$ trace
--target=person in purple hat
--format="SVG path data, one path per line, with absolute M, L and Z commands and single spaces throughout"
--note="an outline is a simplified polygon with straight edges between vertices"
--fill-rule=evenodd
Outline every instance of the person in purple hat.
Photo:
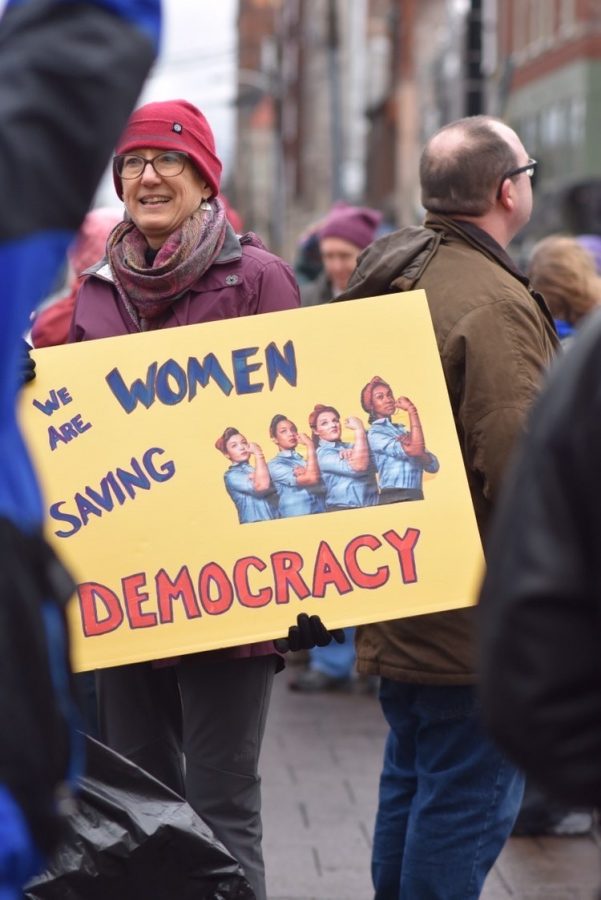
M 372 208 L 339 204 L 334 206 L 324 220 L 317 232 L 319 247 L 323 268 L 321 275 L 314 281 L 301 287 L 301 306 L 311 306 L 326 303 L 346 289 L 360 253 L 375 239 L 377 230 L 383 215 Z

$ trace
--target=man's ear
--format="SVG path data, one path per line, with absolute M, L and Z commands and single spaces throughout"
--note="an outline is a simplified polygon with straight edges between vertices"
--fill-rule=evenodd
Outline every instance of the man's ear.
M 507 211 L 512 211 L 515 203 L 514 198 L 514 185 L 510 178 L 506 178 L 502 183 L 499 197 L 499 201 Z

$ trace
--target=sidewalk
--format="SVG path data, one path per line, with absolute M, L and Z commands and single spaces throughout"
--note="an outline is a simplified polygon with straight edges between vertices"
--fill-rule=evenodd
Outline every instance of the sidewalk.
M 299 670 L 291 666 L 277 677 L 262 755 L 264 843 L 269 900 L 370 900 L 373 896 L 369 873 L 371 840 L 385 729 L 377 698 L 358 694 L 325 693 L 312 695 L 295 694 L 286 688 L 287 680 Z M 486 884 L 480 900 L 595 900 L 601 881 L 601 850 L 592 837 L 534 839 L 518 838 L 510 840 Z

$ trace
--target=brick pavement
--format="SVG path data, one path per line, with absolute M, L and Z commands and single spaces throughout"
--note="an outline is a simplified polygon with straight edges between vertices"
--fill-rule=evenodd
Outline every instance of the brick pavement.
M 308 696 L 287 691 L 286 682 L 296 671 L 291 667 L 277 677 L 262 756 L 264 828 L 264 842 L 269 900 L 372 900 L 369 870 L 370 847 L 385 728 L 377 700 L 367 695 L 331 693 Z M 511 839 L 486 883 L 480 900 L 593 900 L 601 880 L 600 853 L 594 837 L 533 839 Z

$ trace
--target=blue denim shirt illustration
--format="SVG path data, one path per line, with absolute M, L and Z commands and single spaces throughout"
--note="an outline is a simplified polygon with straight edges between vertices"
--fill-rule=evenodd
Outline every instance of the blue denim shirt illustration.
M 345 507 L 364 507 L 376 505 L 378 501 L 378 489 L 376 479 L 376 471 L 371 460 L 368 469 L 363 472 L 354 471 L 348 460 L 341 457 L 341 451 L 351 449 L 354 445 L 347 442 L 337 441 L 333 442 L 320 440 L 317 450 L 318 463 L 326 490 L 326 507 L 336 506 Z
M 307 463 L 303 456 L 294 449 L 280 451 L 268 464 L 272 481 L 277 491 L 279 500 L 279 513 L 281 517 L 288 517 L 325 512 L 325 485 L 320 482 L 314 486 L 299 485 L 293 471 L 300 466 L 306 469 Z
M 382 418 L 373 422 L 368 432 L 368 442 L 378 473 L 380 490 L 391 489 L 422 489 L 423 472 L 436 473 L 439 468 L 439 463 L 435 455 L 431 453 L 426 453 L 427 462 L 408 456 L 398 438 L 409 433 L 403 425 L 394 423 L 388 418 Z
M 247 461 L 231 465 L 224 475 L 225 486 L 237 509 L 239 520 L 241 524 L 274 519 L 279 517 L 277 509 L 277 494 L 274 488 L 270 487 L 267 491 L 257 492 L 250 477 L 254 475 L 255 470 Z

